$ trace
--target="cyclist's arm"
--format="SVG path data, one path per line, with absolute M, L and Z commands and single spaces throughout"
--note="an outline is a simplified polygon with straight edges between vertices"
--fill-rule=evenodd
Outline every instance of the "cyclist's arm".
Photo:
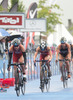
M 68 58 L 71 59 L 71 51 L 70 46 L 71 45 L 67 44 L 68 48 Z
M 21 43 L 21 46 L 20 44 L 21 48 L 24 59 L 25 67 L 26 65 L 26 52 L 23 45 Z
M 52 53 L 50 47 L 47 47 L 48 51 L 49 51 L 50 59 L 51 61 L 52 59 Z
M 34 62 L 40 49 L 39 46 L 36 50 L 35 54 L 34 55 Z
M 11 46 L 9 50 L 8 57 L 8 64 L 10 65 L 11 64 L 12 54 L 13 50 L 13 46 Z

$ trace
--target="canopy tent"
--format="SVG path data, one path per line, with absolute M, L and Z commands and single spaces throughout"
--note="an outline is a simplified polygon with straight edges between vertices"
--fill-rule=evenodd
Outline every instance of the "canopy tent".
M 11 41 L 15 38 L 20 38 L 23 34 L 23 33 L 13 30 L 8 30 L 6 31 L 10 34 L 10 38 L 9 41 Z
M 8 33 L 10 33 L 10 36 L 15 35 L 22 35 L 22 33 L 14 30 L 7 30 Z
M 71 40 L 73 44 L 73 36 L 68 32 L 68 31 L 63 24 L 57 24 L 55 28 L 55 32 L 54 33 L 49 35 L 47 39 L 47 43 L 50 45 L 56 44 L 57 45 L 61 44 L 60 43 L 60 41 L 61 37 L 65 37 L 68 43 L 69 40 Z
M 11 36 L 10 35 L 6 30 L 2 29 L 0 29 L 0 40 L 5 37 L 7 36 Z

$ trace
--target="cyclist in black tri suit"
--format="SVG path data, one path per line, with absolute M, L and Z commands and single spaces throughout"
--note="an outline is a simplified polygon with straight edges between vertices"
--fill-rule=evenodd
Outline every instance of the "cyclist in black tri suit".
M 59 59 L 65 59 L 63 58 L 68 59 L 70 60 L 68 61 L 66 61 L 67 68 L 68 74 L 68 78 L 72 77 L 71 76 L 70 73 L 70 67 L 69 62 L 71 59 L 71 55 L 70 46 L 67 42 L 66 44 L 66 40 L 63 36 L 61 39 L 61 44 L 57 47 L 56 56 L 56 63 L 58 61 L 58 57 L 59 55 Z M 60 70 L 62 74 L 62 66 L 63 62 L 59 61 L 60 66 Z M 63 79 L 61 75 L 61 81 Z

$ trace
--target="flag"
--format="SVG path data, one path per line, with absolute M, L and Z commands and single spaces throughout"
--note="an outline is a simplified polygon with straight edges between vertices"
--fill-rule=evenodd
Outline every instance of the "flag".
M 34 40 L 35 32 L 32 33 L 32 38 L 31 42 L 34 46 L 35 43 Z
M 28 12 L 27 12 L 27 19 L 29 19 L 29 18 L 32 19 L 32 18 L 37 18 L 37 4 L 35 2 L 30 5 L 29 9 L 28 9 Z M 28 36 L 26 40 L 26 49 L 28 45 L 27 43 L 29 43 L 29 40 L 31 39 L 31 42 L 34 45 L 35 42 L 34 42 L 34 35 L 35 35 L 35 32 L 32 33 L 32 35 L 30 35 L 30 33 L 28 32 L 29 35 Z M 30 36 L 31 36 L 31 37 Z M 27 42 L 28 41 L 28 42 Z

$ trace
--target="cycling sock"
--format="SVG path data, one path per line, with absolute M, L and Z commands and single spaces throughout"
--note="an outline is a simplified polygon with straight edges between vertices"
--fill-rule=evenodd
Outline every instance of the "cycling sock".
M 68 74 L 70 73 L 69 71 Z

